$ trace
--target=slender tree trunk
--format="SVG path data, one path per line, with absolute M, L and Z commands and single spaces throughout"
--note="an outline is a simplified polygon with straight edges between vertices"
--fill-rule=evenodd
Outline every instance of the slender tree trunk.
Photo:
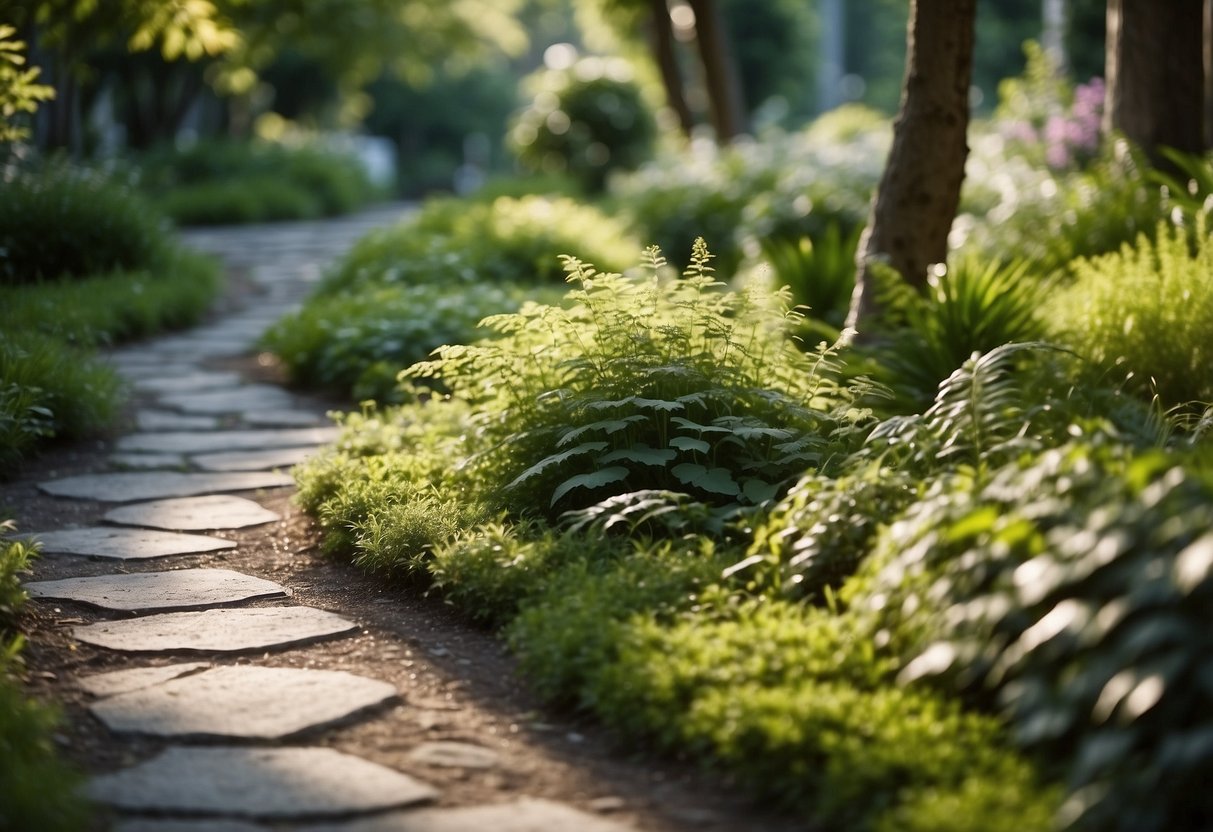
M 667 104 L 677 116 L 681 131 L 689 137 L 694 127 L 694 118 L 686 99 L 683 81 L 676 59 L 673 28 L 666 0 L 650 0 L 652 22 L 651 43 L 654 57 L 659 68 L 665 91 Z
M 725 145 L 745 130 L 744 106 L 741 99 L 740 84 L 716 3 L 712 0 L 687 0 L 695 15 L 696 41 L 703 67 L 712 116 L 718 142 Z
M 1107 8 L 1107 37 L 1106 58 L 1107 96 L 1105 110 L 1106 127 L 1122 132 L 1127 138 L 1144 149 L 1154 161 L 1160 160 L 1159 149 L 1164 146 L 1195 154 L 1203 149 L 1204 96 L 1203 63 L 1204 0 L 1109 0 Z
M 975 0 L 913 0 L 907 31 L 907 65 L 889 158 L 873 202 L 870 219 L 858 249 L 856 286 L 847 325 L 861 333 L 877 306 L 871 270 L 874 262 L 885 261 L 914 287 L 925 287 L 930 265 L 946 261 L 949 234 L 959 200 L 968 148 L 966 142 L 974 40 Z

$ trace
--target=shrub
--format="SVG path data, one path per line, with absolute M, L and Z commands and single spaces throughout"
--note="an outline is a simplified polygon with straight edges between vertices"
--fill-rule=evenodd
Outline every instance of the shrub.
M 162 147 L 136 158 L 142 186 L 171 218 L 182 224 L 213 224 L 311 218 L 349 213 L 369 201 L 375 192 L 361 163 L 350 155 L 310 146 L 207 140 L 184 147 Z
M 568 308 L 528 304 L 517 314 L 496 316 L 484 322 L 501 337 L 474 345 L 441 348 L 438 359 L 409 368 L 407 377 L 440 380 L 453 394 L 483 414 L 477 425 L 486 452 L 470 461 L 484 491 L 514 513 L 556 514 L 629 492 L 650 489 L 684 492 L 709 503 L 742 506 L 763 504 L 807 467 L 829 467 L 835 456 L 844 455 L 866 415 L 852 406 L 857 391 L 836 381 L 835 356 L 827 349 L 805 357 L 784 336 L 785 312 L 767 295 L 721 293 L 710 276 L 709 254 L 700 240 L 691 267 L 683 279 L 667 284 L 657 275 L 664 265 L 656 251 L 650 251 L 651 280 L 599 274 L 576 259 L 568 259 L 569 278 L 581 287 L 568 295 Z
M 452 200 L 430 200 L 418 214 L 393 227 L 372 232 L 360 240 L 321 285 L 321 292 L 351 291 L 372 284 L 466 283 L 478 288 L 485 283 L 539 284 L 564 281 L 559 255 L 575 250 L 597 258 L 604 267 L 622 270 L 639 260 L 640 247 L 623 232 L 622 227 L 598 210 L 564 198 L 529 196 L 518 199 L 499 198 L 487 203 Z
M 14 328 L 39 332 L 82 347 L 111 345 L 164 330 L 184 327 L 197 321 L 205 314 L 221 285 L 219 266 L 211 259 L 177 248 L 166 255 L 154 269 L 110 272 L 90 276 L 86 279 L 49 281 L 0 289 L 7 315 Z
M 138 270 L 158 266 L 170 245 L 160 217 L 131 190 L 101 173 L 48 164 L 39 170 L 18 170 L 3 183 L 4 199 L 0 201 L 0 285 L 28 283 L 65 276 L 78 277 L 120 269 Z
M 1213 760 L 1210 696 L 1202 678 L 1213 654 L 1206 621 L 1213 610 L 1213 541 L 1207 532 L 1211 487 L 1183 472 L 1182 459 L 1160 452 L 1134 453 L 1098 434 L 1003 467 L 981 488 L 964 478 L 944 480 L 883 535 L 869 563 L 842 593 L 904 664 L 903 681 L 932 678 L 998 704 L 1009 715 L 1016 741 L 1051 758 L 1064 768 L 1071 792 L 1064 812 L 1083 829 L 1148 830 L 1204 828 L 1213 816 L 1208 791 L 1199 785 Z
M 534 95 L 529 105 L 516 116 L 510 129 L 510 146 L 520 162 L 533 171 L 548 173 L 568 173 L 592 192 L 601 191 L 611 170 L 634 168 L 650 155 L 656 133 L 656 123 L 626 62 L 618 59 L 590 57 L 581 59 L 566 69 L 543 68 L 522 82 Z
M 831 224 L 818 235 L 790 239 L 780 236 L 767 237 L 760 241 L 761 257 L 760 266 L 769 268 L 771 281 L 774 287 L 788 286 L 794 306 L 805 314 L 794 335 L 807 347 L 814 346 L 822 340 L 832 343 L 840 338 L 849 310 L 856 270 L 855 257 L 862 226 L 855 226 L 845 237 L 836 224 Z
M 1209 334 L 1213 329 L 1213 248 L 1201 217 L 1195 236 L 1195 253 L 1190 252 L 1188 234 L 1182 229 L 1162 223 L 1153 242 L 1142 235 L 1134 247 L 1124 246 L 1118 253 L 1073 264 L 1075 280 L 1048 303 L 1048 317 L 1058 337 L 1106 372 L 1127 377 L 1131 386 L 1147 395 L 1157 394 L 1165 406 L 1213 401 L 1213 373 Z
M 279 320 L 264 336 L 263 343 L 283 360 L 292 384 L 334 390 L 359 400 L 374 399 L 384 403 L 403 399 L 395 379 L 402 369 L 423 359 L 441 345 L 468 343 L 479 337 L 478 323 L 482 318 L 519 307 L 525 294 L 511 285 L 465 286 L 443 286 L 438 284 L 369 286 L 352 294 L 321 294 L 310 299 L 302 309 Z

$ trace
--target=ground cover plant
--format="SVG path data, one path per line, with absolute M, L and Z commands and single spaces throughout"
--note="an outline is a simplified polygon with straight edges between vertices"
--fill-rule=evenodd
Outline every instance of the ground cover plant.
M 134 159 L 140 184 L 162 212 L 181 225 L 232 224 L 283 220 L 300 220 L 348 213 L 374 199 L 377 194 L 361 164 L 353 157 L 316 147 L 287 145 L 279 143 L 206 140 L 184 147 L 161 147 Z
M 5 309 L 5 326 L 0 345 L 0 471 L 8 476 L 22 457 L 52 438 L 72 439 L 95 434 L 112 425 L 122 396 L 118 379 L 111 369 L 92 358 L 90 350 L 198 321 L 221 286 L 217 263 L 182 249 L 173 240 L 163 219 L 130 189 L 96 172 L 77 171 L 58 165 L 10 170 L 1 214 L 0 297 Z
M 61 761 L 55 749 L 53 734 L 59 723 L 59 715 L 48 706 L 27 696 L 23 689 L 21 653 L 24 641 L 16 629 L 19 612 L 26 599 L 19 582 L 36 552 L 29 544 L 0 539 L 0 748 L 3 752 L 4 764 L 0 769 L 0 782 L 6 799 L 0 807 L 0 830 L 40 829 L 69 831 L 83 828 L 87 823 L 87 806 L 76 791 L 81 778 Z M 11 522 L 0 523 L 0 534 L 14 531 Z

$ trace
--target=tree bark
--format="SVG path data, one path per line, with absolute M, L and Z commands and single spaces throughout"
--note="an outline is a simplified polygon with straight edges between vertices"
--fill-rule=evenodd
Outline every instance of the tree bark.
M 958 204 L 968 150 L 966 138 L 969 115 L 969 93 L 973 60 L 975 0 L 913 0 L 907 30 L 907 63 L 891 149 L 858 250 L 856 285 L 847 324 L 861 334 L 877 307 L 871 270 L 874 262 L 886 262 L 914 287 L 925 287 L 930 265 L 946 261 L 949 234 Z
M 673 28 L 666 0 L 650 0 L 652 25 L 651 42 L 654 58 L 659 68 L 666 96 L 667 105 L 677 116 L 680 128 L 685 135 L 689 137 L 694 127 L 694 118 L 686 99 L 683 81 L 676 59 Z
M 1203 61 L 1204 0 L 1108 0 L 1107 19 L 1105 127 L 1117 130 L 1142 149 L 1157 163 L 1161 158 L 1158 150 L 1164 146 L 1191 153 L 1203 151 L 1204 94 Z
M 716 3 L 712 0 L 688 0 L 695 16 L 696 40 L 704 73 L 713 122 L 719 144 L 726 144 L 745 131 L 744 105 L 741 99 L 740 84 Z

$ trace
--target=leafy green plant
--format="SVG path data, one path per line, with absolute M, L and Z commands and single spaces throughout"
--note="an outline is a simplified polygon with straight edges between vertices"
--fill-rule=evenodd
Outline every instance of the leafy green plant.
M 360 240 L 320 285 L 321 293 L 349 292 L 367 285 L 459 282 L 477 287 L 487 283 L 540 284 L 562 282 L 564 276 L 558 256 L 573 249 L 594 257 L 606 268 L 622 270 L 640 258 L 641 247 L 624 232 L 622 226 L 599 210 L 579 204 L 570 199 L 528 196 L 517 199 L 504 197 L 489 202 L 431 199 L 417 214 L 392 227 L 374 231 Z
M 0 747 L 3 751 L 4 764 L 0 769 L 0 788 L 6 796 L 0 807 L 0 830 L 43 829 L 53 832 L 71 832 L 87 825 L 88 807 L 77 791 L 81 777 L 62 763 L 52 738 L 60 723 L 59 715 L 54 709 L 27 696 L 21 688 L 23 638 L 14 632 L 17 615 L 26 598 L 18 577 L 28 571 L 30 560 L 36 555 L 36 545 L 0 538 Z M 0 522 L 0 535 L 15 530 L 8 520 Z
M 207 140 L 184 147 L 161 147 L 135 158 L 140 185 L 172 219 L 181 224 L 245 223 L 339 215 L 351 212 L 372 199 L 376 194 L 360 162 L 346 154 L 308 145 Z
M 1207 791 L 1198 786 L 1213 759 L 1208 688 L 1202 680 L 1213 651 L 1206 624 L 1213 601 L 1213 542 L 1208 533 L 1209 484 L 1184 473 L 1180 458 L 1157 451 L 1136 454 L 1100 433 L 1004 466 L 983 486 L 963 477 L 942 480 L 883 535 L 870 561 L 842 593 L 859 615 L 871 616 L 873 631 L 880 630 L 891 653 L 904 664 L 903 682 L 930 678 L 998 706 L 1008 715 L 1016 741 L 1057 761 L 1072 789 L 1063 814 L 1080 828 L 1105 830 L 1201 828 L 1213 815 Z
M 1201 214 L 1195 236 L 1195 251 L 1190 250 L 1187 231 L 1162 223 L 1153 241 L 1142 235 L 1132 247 L 1125 245 L 1118 253 L 1073 264 L 1075 281 L 1053 297 L 1047 307 L 1049 321 L 1058 339 L 1072 347 L 1103 371 L 1129 378 L 1130 386 L 1148 396 L 1156 393 L 1166 407 L 1197 402 L 1213 402 L 1213 375 L 1208 334 L 1213 330 L 1213 249 Z
M 401 401 L 403 397 L 395 379 L 402 369 L 425 358 L 441 345 L 467 343 L 484 334 L 477 328 L 481 318 L 518 308 L 526 295 L 521 289 L 507 284 L 472 287 L 461 285 L 426 284 L 369 286 L 350 294 L 321 294 L 309 299 L 302 309 L 279 320 L 264 336 L 263 343 L 283 360 L 292 383 L 308 387 L 335 390 L 359 400 L 372 399 L 381 402 Z
M 17 331 L 0 339 L 0 435 L 5 441 L 0 446 L 0 460 L 5 474 L 11 473 L 10 467 L 37 442 L 50 437 L 77 438 L 95 433 L 112 422 L 118 407 L 119 381 L 111 369 L 88 359 L 79 352 L 52 338 L 32 333 Z
M 160 216 L 129 188 L 102 174 L 52 163 L 37 170 L 16 169 L 3 183 L 5 197 L 0 202 L 0 285 L 28 283 L 65 276 L 79 277 L 119 269 L 139 270 L 159 266 L 171 245 Z
M 885 319 L 876 326 L 881 335 L 873 351 L 880 369 L 876 376 L 909 402 L 922 402 L 935 395 L 936 387 L 975 353 L 986 353 L 1006 343 L 1038 341 L 1044 334 L 1044 326 L 1037 316 L 1048 286 L 1029 274 L 1027 264 L 1003 265 L 995 261 L 983 263 L 966 258 L 946 269 L 938 269 L 930 275 L 926 296 L 920 296 L 892 274 L 884 278 Z
M 827 347 L 805 357 L 783 336 L 787 312 L 764 295 L 722 293 L 712 278 L 706 246 L 698 241 L 690 269 L 682 279 L 668 284 L 658 276 L 665 264 L 655 250 L 650 251 L 651 280 L 600 274 L 574 258 L 566 259 L 570 280 L 581 287 L 569 293 L 567 308 L 529 304 L 518 313 L 491 317 L 484 324 L 501 336 L 472 346 L 442 347 L 437 359 L 409 368 L 407 378 L 440 380 L 452 394 L 483 414 L 478 426 L 485 452 L 470 460 L 488 492 L 514 513 L 553 513 L 583 507 L 616 495 L 646 489 L 678 491 L 717 505 L 760 505 L 807 467 L 826 467 L 854 441 L 866 414 L 852 406 L 857 390 L 837 381 L 837 356 Z
M 857 225 L 845 237 L 837 224 L 831 224 L 816 238 L 805 236 L 795 239 L 773 236 L 761 240 L 762 261 L 769 266 L 774 286 L 788 286 L 793 304 L 805 314 L 796 334 L 807 347 L 824 340 L 831 343 L 840 337 L 849 309 L 856 269 L 855 256 L 862 227 Z
M 634 168 L 651 153 L 656 133 L 656 123 L 626 62 L 619 59 L 587 57 L 564 69 L 543 68 L 523 81 L 524 86 L 532 92 L 533 100 L 514 118 L 509 135 L 511 149 L 522 164 L 537 172 L 566 173 L 578 180 L 591 192 L 601 191 L 611 170 Z

